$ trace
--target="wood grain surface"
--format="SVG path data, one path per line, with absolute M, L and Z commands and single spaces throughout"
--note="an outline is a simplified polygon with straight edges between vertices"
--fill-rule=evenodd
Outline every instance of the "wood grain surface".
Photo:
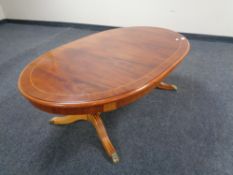
M 47 112 L 61 114 L 94 114 L 98 112 L 104 112 L 113 110 L 132 102 L 144 95 L 157 86 L 184 58 L 188 54 L 190 47 L 188 40 L 180 34 L 166 29 L 151 27 L 129 27 L 127 28 L 121 28 L 105 31 L 82 38 L 49 51 L 43 54 L 25 67 L 19 78 L 18 85 L 21 93 L 35 106 Z

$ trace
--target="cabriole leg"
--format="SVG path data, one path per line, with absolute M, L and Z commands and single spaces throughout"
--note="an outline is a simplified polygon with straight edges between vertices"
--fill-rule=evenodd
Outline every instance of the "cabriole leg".
M 55 117 L 50 120 L 50 124 L 60 125 L 64 125 L 71 124 L 80 120 L 87 120 L 87 115 L 66 115 L 68 116 L 59 117 Z
M 99 137 L 105 150 L 107 153 L 112 159 L 113 163 L 115 163 L 119 162 L 119 158 L 117 153 L 115 149 L 110 140 L 104 125 L 101 118 L 99 114 L 95 114 L 97 115 L 90 115 L 89 114 L 88 119 L 93 125 L 95 127 Z

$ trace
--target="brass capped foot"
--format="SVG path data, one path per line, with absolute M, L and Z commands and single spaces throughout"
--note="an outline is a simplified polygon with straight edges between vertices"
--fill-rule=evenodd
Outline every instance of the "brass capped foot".
M 118 163 L 120 160 L 118 154 L 116 152 L 112 154 L 112 159 L 113 163 Z
M 172 84 L 168 84 L 164 82 L 160 82 L 157 86 L 156 88 L 164 90 L 175 90 L 176 91 L 178 89 L 176 85 Z

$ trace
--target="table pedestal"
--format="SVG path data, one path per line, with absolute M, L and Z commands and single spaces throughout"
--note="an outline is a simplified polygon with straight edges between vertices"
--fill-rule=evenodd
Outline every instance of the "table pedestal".
M 104 125 L 99 112 L 95 114 L 91 114 L 75 115 L 69 115 L 61 117 L 55 117 L 50 120 L 51 125 L 52 124 L 59 125 L 66 125 L 74 123 L 80 120 L 90 121 L 95 128 L 99 137 L 100 141 L 101 141 L 104 148 L 107 153 L 111 158 L 113 162 L 114 163 L 115 163 L 119 162 L 119 158 L 117 153 L 113 145 L 110 140 Z M 177 90 L 177 88 L 175 85 L 169 84 L 162 82 L 160 82 L 157 87 L 157 88 L 165 90 Z

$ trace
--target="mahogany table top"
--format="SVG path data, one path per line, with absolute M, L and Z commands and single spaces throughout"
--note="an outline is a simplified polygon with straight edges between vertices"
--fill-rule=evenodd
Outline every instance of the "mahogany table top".
M 113 110 L 134 101 L 151 90 L 175 68 L 177 64 L 181 62 L 190 50 L 190 46 L 188 40 L 180 34 L 166 29 L 151 27 L 128 27 L 109 30 L 88 36 L 58 47 L 43 54 L 26 66 L 19 77 L 18 85 L 21 92 L 32 104 L 47 112 L 63 114 L 76 114 L 100 112 Z

